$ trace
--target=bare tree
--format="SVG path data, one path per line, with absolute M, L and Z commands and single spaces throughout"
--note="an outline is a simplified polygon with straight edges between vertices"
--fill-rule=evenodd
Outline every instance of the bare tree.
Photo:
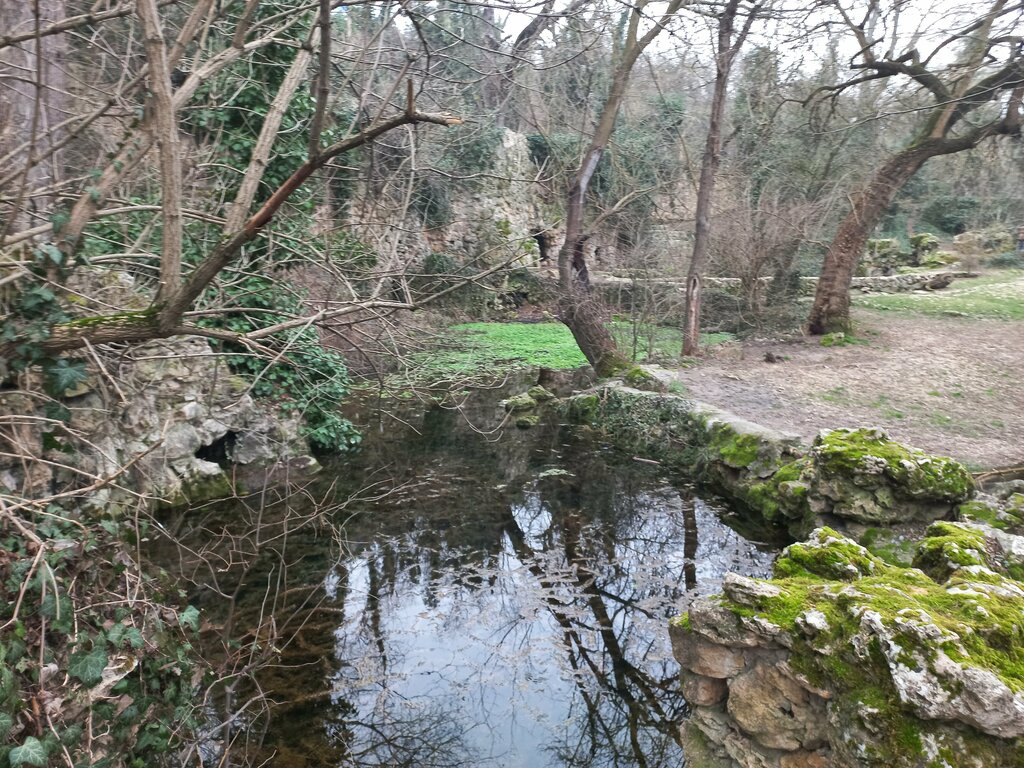
M 588 271 L 584 254 L 584 245 L 591 235 L 585 224 L 587 191 L 598 165 L 612 136 L 635 63 L 643 52 L 665 28 L 684 4 L 684 0 L 671 0 L 662 13 L 651 21 L 651 25 L 641 33 L 641 25 L 647 20 L 648 1 L 642 2 L 629 9 L 625 32 L 616 52 L 610 86 L 569 191 L 566 207 L 565 239 L 558 256 L 559 282 L 562 296 L 560 309 L 563 320 L 569 328 L 583 353 L 599 375 L 606 376 L 626 365 L 610 333 L 604 325 L 599 306 L 590 292 Z
M 719 168 L 722 144 L 722 126 L 727 97 L 727 89 L 733 64 L 763 4 L 758 2 L 750 7 L 739 31 L 734 28 L 741 5 L 740 0 L 728 0 L 717 17 L 717 38 L 715 48 L 715 80 L 697 197 L 695 235 L 687 278 L 682 355 L 687 356 L 696 355 L 699 347 L 701 297 L 701 279 L 707 260 L 711 227 L 711 212 L 716 174 Z
M 860 85 L 880 81 L 910 81 L 931 104 L 921 110 L 917 128 L 902 148 L 880 165 L 864 186 L 851 197 L 851 207 L 828 248 L 807 326 L 809 333 L 820 334 L 849 328 L 849 285 L 866 241 L 899 191 L 929 159 L 971 149 L 992 136 L 1020 134 L 1022 101 L 1024 94 L 1024 51 L 1020 38 L 1021 6 L 1008 0 L 993 0 L 983 12 L 964 18 L 974 10 L 966 7 L 955 16 L 960 27 L 937 40 L 926 54 L 918 49 L 927 39 L 914 29 L 903 50 L 899 50 L 906 20 L 899 15 L 900 5 L 885 8 L 874 2 L 865 3 L 861 16 L 855 16 L 856 4 L 837 2 L 829 3 L 859 47 L 851 66 L 862 74 L 824 90 L 834 95 Z M 946 50 L 960 44 L 960 54 L 947 62 Z
M 36 351 L 51 355 L 93 344 L 140 341 L 182 333 L 219 336 L 182 320 L 197 298 L 242 251 L 244 246 L 259 237 L 292 195 L 335 158 L 364 145 L 401 126 L 428 123 L 449 126 L 461 122 L 453 115 L 421 112 L 416 106 L 412 81 L 407 82 L 404 107 L 387 111 L 391 96 L 381 100 L 379 109 L 369 119 L 323 148 L 318 137 L 330 96 L 326 76 L 318 78 L 314 124 L 309 156 L 253 211 L 256 190 L 263 180 L 283 116 L 311 68 L 313 48 L 320 50 L 325 6 L 296 8 L 297 13 L 271 15 L 268 21 L 253 22 L 252 14 L 243 14 L 229 44 L 201 61 L 196 54 L 193 69 L 176 88 L 171 76 L 182 57 L 202 29 L 219 20 L 219 10 L 211 0 L 199 0 L 180 27 L 173 43 L 168 40 L 168 22 L 155 0 L 143 0 L 137 5 L 145 36 L 146 64 L 129 82 L 130 88 L 117 96 L 127 98 L 144 79 L 149 95 L 141 124 L 128 129 L 110 163 L 88 183 L 57 230 L 53 224 L 10 227 L 3 244 L 10 247 L 33 238 L 54 237 L 61 252 L 58 262 L 70 264 L 79 256 L 85 229 L 98 218 L 111 195 L 139 168 L 154 146 L 158 147 L 163 240 L 160 256 L 160 280 L 155 302 L 149 310 L 95 317 L 88 323 L 55 323 Z M 180 136 L 184 131 L 178 114 L 206 81 L 245 56 L 273 44 L 284 31 L 297 26 L 310 28 L 273 100 L 231 206 L 220 241 L 190 271 L 183 268 L 181 232 L 182 198 Z M 41 161 L 32 153 L 26 153 L 25 167 L 34 173 Z M 16 354 L 17 339 L 2 346 L 4 355 Z M 54 132 L 36 126 L 35 133 L 53 142 Z M 7 275 L 7 280 L 30 277 L 22 268 Z M 393 95 L 402 77 L 390 87 Z M 283 329 L 267 329 L 267 335 Z M 47 22 L 40 17 L 37 28 Z

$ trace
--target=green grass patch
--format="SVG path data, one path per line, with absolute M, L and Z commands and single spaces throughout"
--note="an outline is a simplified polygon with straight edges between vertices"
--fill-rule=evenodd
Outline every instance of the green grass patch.
M 569 329 L 561 323 L 492 323 L 478 322 L 452 326 L 423 342 L 424 351 L 408 356 L 404 370 L 391 377 L 391 384 L 400 387 L 432 386 L 457 381 L 470 384 L 500 377 L 503 373 L 518 369 L 541 367 L 558 370 L 571 370 L 587 365 L 587 360 L 578 347 Z M 679 330 L 660 326 L 641 326 L 638 331 L 637 362 L 656 360 L 678 364 L 683 338 Z M 611 331 L 622 351 L 628 356 L 633 352 L 631 323 L 616 321 L 611 324 Z M 711 345 L 733 339 L 732 334 L 702 334 L 702 344 Z
M 949 288 L 937 292 L 873 295 L 853 298 L 856 304 L 870 309 L 931 315 L 1010 320 L 1024 320 L 1024 276 L 1018 271 L 1005 271 L 981 278 L 957 281 Z
M 569 329 L 560 323 L 469 323 L 449 327 L 443 342 L 433 349 L 414 355 L 411 371 L 419 377 L 469 375 L 531 367 L 544 367 L 554 369 L 572 369 L 587 365 L 587 360 L 579 349 Z
M 682 349 L 683 337 L 681 329 L 672 327 L 646 323 L 633 323 L 627 320 L 614 320 L 610 326 L 614 338 L 622 351 L 636 362 L 677 362 Z M 700 346 L 712 346 L 734 340 L 735 336 L 729 333 L 719 332 L 700 334 Z

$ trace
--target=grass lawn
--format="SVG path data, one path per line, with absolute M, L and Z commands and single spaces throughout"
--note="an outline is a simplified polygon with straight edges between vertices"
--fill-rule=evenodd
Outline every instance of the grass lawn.
M 430 349 L 413 355 L 402 378 L 420 383 L 459 379 L 469 379 L 521 368 L 542 367 L 554 369 L 574 369 L 588 364 L 567 327 L 559 323 L 468 323 L 448 327 L 445 336 Z M 679 329 L 656 326 L 639 326 L 634 350 L 633 326 L 629 322 L 617 321 L 611 324 L 612 333 L 623 352 L 642 362 L 649 360 L 673 361 L 678 359 L 682 341 Z M 732 338 L 729 334 L 707 334 L 701 338 L 705 344 L 714 344 Z
M 856 305 L 877 310 L 908 312 L 930 315 L 959 316 L 983 319 L 1024 320 L 1024 271 L 1010 270 L 987 275 L 979 278 L 957 280 L 949 288 L 936 292 L 869 295 L 853 298 Z

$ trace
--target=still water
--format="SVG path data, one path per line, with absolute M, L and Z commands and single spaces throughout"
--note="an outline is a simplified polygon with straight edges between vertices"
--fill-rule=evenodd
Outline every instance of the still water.
M 696 595 L 715 594 L 726 571 L 767 575 L 775 549 L 750 541 L 728 525 L 729 512 L 695 496 L 691 488 L 659 467 L 618 453 L 571 428 L 494 429 L 500 416 L 433 408 L 405 427 L 368 428 L 368 445 L 357 461 L 335 462 L 301 495 L 272 505 L 266 498 L 230 512 L 218 507 L 189 512 L 189 523 L 168 521 L 182 543 L 201 530 L 175 562 L 181 576 L 198 585 L 193 596 L 216 631 L 208 633 L 226 671 L 252 668 L 260 650 L 240 653 L 224 638 L 243 629 L 280 653 L 256 672 L 256 686 L 228 686 L 209 699 L 221 719 L 259 694 L 261 704 L 216 733 L 217 744 L 233 741 L 237 753 L 290 768 L 304 765 L 541 768 L 548 766 L 682 766 L 677 726 L 685 713 L 666 626 Z M 211 566 L 204 551 L 222 551 L 227 541 L 238 553 Z M 251 538 L 255 517 L 261 521 L 264 553 Z M 222 619 L 225 594 L 233 598 L 230 620 Z M 210 593 L 208 581 L 215 570 L 219 595 Z

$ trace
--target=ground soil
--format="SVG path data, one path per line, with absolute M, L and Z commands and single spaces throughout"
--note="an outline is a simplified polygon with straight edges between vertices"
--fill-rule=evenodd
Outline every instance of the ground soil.
M 676 374 L 690 395 L 758 423 L 801 436 L 809 441 L 823 428 L 882 426 L 897 440 L 935 454 L 953 456 L 975 470 L 1024 465 L 1024 323 L 873 311 L 855 308 L 856 335 L 866 343 L 824 348 L 815 337 L 783 342 L 750 341 L 733 343 L 714 349 L 694 367 Z M 766 362 L 766 357 L 782 358 L 779 362 Z

